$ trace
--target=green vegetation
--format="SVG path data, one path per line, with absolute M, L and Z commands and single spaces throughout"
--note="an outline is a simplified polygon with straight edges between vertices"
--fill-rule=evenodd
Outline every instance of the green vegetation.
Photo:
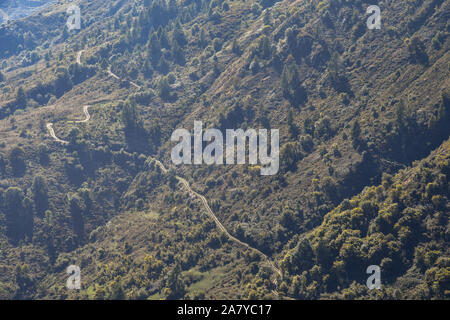
M 281 263 L 286 276 L 284 288 L 287 294 L 297 298 L 318 298 L 320 293 L 329 292 L 326 297 L 343 299 L 366 298 L 415 299 L 448 298 L 448 287 L 450 279 L 450 269 L 449 260 L 446 256 L 446 226 L 449 206 L 450 156 L 450 142 L 448 141 L 428 158 L 419 163 L 412 169 L 403 170 L 396 176 L 384 175 L 381 185 L 368 188 L 361 194 L 349 200 L 345 200 L 335 209 L 326 215 L 321 225 L 299 240 L 295 247 L 287 252 Z M 373 264 L 379 265 L 383 271 L 383 290 L 374 292 L 368 290 L 364 284 L 365 274 L 365 267 Z
M 37 15 L 0 27 L 0 251 L 0 299 L 262 299 L 266 298 L 327 299 L 448 299 L 450 274 L 448 240 L 450 136 L 449 47 L 448 0 L 384 1 L 382 30 L 367 30 L 367 1 L 317 0 L 296 2 L 247 0 L 142 1 L 118 0 L 105 2 L 82 0 L 83 28 L 76 32 L 60 26 L 69 3 L 60 0 Z M 194 120 L 201 121 L 210 129 L 280 129 L 280 173 L 262 178 L 259 165 L 171 165 L 171 134 L 177 128 L 192 129 Z M 236 243 L 215 225 L 200 198 L 188 193 L 178 177 L 184 177 L 194 191 L 202 195 L 229 234 L 251 247 Z M 66 290 L 66 268 L 73 263 L 82 267 L 82 290 Z M 382 289 L 368 291 L 366 268 L 372 264 L 381 266 Z M 163 171 L 157 160 L 169 171 Z

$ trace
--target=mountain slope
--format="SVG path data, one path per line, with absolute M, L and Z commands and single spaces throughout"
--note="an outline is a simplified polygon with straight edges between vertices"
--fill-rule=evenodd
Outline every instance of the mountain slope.
M 285 298 L 448 298 L 448 182 L 442 161 L 447 162 L 450 112 L 449 85 L 449 3 L 445 1 L 389 1 L 382 4 L 382 30 L 368 30 L 366 26 L 368 2 L 360 1 L 150 1 L 119 0 L 103 5 L 101 1 L 80 1 L 83 29 L 70 32 L 65 29 L 67 2 L 58 3 L 37 14 L 0 28 L 1 55 L 0 98 L 0 235 L 3 258 L 0 291 L 1 298 Z M 272 177 L 259 176 L 259 166 L 173 165 L 170 157 L 172 132 L 178 128 L 192 129 L 194 121 L 203 121 L 203 128 L 236 129 L 280 129 L 280 172 Z M 384 270 L 393 270 L 386 278 L 386 289 L 377 295 L 364 289 L 367 265 L 380 264 Z M 65 268 L 72 263 L 81 266 L 83 289 L 79 292 L 65 289 Z M 181 176 L 199 196 L 192 197 L 178 183 Z M 220 230 L 220 225 L 249 248 L 238 244 Z M 436 191 L 426 191 L 428 182 L 437 184 Z M 160 160 L 169 171 L 165 174 L 155 160 Z M 324 257 L 320 251 L 324 242 L 329 244 Z M 204 200 L 220 223 L 216 225 Z M 386 218 L 386 229 L 377 230 Z M 417 179 L 404 178 L 407 171 Z M 408 193 L 396 185 L 404 183 Z

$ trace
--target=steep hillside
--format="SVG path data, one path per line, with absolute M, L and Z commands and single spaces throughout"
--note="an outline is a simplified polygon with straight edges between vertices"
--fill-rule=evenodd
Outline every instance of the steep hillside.
M 373 30 L 367 29 L 367 1 L 294 1 L 146 0 L 86 1 L 79 1 L 82 29 L 69 31 L 66 26 L 68 1 L 60 1 L 37 14 L 0 27 L 0 250 L 0 298 L 176 299 L 181 298 L 351 298 L 448 298 L 449 280 L 448 250 L 450 97 L 449 2 L 444 0 L 382 1 L 382 28 Z M 194 121 L 202 121 L 204 129 L 280 129 L 280 171 L 272 176 L 261 176 L 259 165 L 173 165 L 171 134 L 178 128 L 194 129 Z M 383 289 L 368 292 L 365 282 L 368 265 L 381 265 Z M 74 263 L 82 269 L 82 290 L 66 290 L 66 267 Z
M 50 4 L 53 0 L 3 0 L 0 4 L 0 21 L 5 22 L 5 23 L 9 20 L 14 20 L 22 18 L 40 10 L 45 6 Z
M 366 188 L 361 194 L 349 200 L 344 200 L 341 204 L 326 215 L 321 225 L 291 244 L 296 246 L 289 249 L 280 264 L 287 275 L 295 275 L 285 282 L 284 291 L 289 294 L 298 298 L 317 298 L 325 292 L 334 292 L 321 297 L 345 299 L 365 298 L 412 299 L 449 298 L 450 263 L 448 242 L 449 232 L 448 224 L 449 214 L 450 141 L 447 141 L 427 158 L 415 164 L 413 168 L 401 170 L 396 176 L 384 175 L 381 185 Z M 369 291 L 365 285 L 366 274 L 361 273 L 361 266 L 380 265 L 382 272 L 383 290 Z

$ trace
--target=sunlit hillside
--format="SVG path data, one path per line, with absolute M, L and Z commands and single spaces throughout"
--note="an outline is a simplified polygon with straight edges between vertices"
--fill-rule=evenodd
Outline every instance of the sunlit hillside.
M 450 195 L 450 81 L 449 0 L 379 1 L 380 26 L 373 29 L 369 1 L 319 0 L 113 0 L 57 1 L 26 17 L 0 25 L 0 299 L 449 299 L 450 289 L 449 229 Z M 220 132 L 225 146 L 227 129 L 270 134 L 271 142 L 279 132 L 279 152 L 270 142 L 254 151 L 250 143 L 240 164 L 186 161 L 179 165 L 174 160 L 175 132 L 195 133 L 194 123 L 201 123 L 203 132 Z M 67 268 L 72 265 L 81 269 L 81 288 L 74 290 L 67 287 Z M 381 287 L 373 290 L 366 285 L 368 267 L 374 265 L 381 269 Z M 196 140 L 194 133 L 182 156 L 206 149 L 212 139 Z M 262 150 L 275 155 L 280 167 L 265 176 Z M 15 6 L 0 4 L 2 11 L 16 13 L 20 5 Z M 19 1 L 21 6 L 31 7 L 30 1 Z M 252 152 L 259 157 L 252 163 Z M 80 25 L 76 25 L 78 8 Z

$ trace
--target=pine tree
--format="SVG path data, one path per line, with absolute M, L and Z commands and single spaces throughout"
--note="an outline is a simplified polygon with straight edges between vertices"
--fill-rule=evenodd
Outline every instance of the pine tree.
M 207 42 L 206 35 L 204 29 L 202 28 L 200 32 L 200 35 L 199 46 L 203 48 L 204 47 L 206 46 Z
M 24 150 L 20 147 L 19 148 L 18 146 L 13 148 L 10 154 L 9 159 L 10 164 L 14 175 L 17 176 L 24 173 L 26 169 L 25 158 L 25 154 Z
M 83 201 L 77 194 L 68 194 L 67 198 L 68 198 L 69 209 L 72 219 L 72 223 L 74 232 L 81 241 L 84 236 L 84 220 L 83 215 L 85 208 Z
M 48 188 L 47 183 L 45 178 L 39 175 L 34 177 L 32 187 L 33 194 L 33 198 L 36 210 L 38 214 L 43 215 L 46 209 L 47 211 L 48 207 Z
M 31 239 L 33 231 L 33 206 L 30 199 L 26 198 L 22 189 L 15 187 L 11 187 L 6 190 L 4 199 L 6 218 L 7 235 L 14 241 L 18 241 L 26 238 Z
M 63 40 L 65 40 L 69 37 L 69 33 L 67 28 L 65 25 L 62 32 L 62 36 L 61 36 Z
M 292 29 L 293 28 L 287 28 L 285 32 L 285 38 L 289 48 L 291 50 L 295 49 L 296 45 L 296 38 L 294 33 Z
M 169 64 L 166 59 L 162 56 L 159 61 L 157 65 L 158 70 L 163 74 L 167 74 L 169 72 L 170 68 Z
M 305 103 L 307 100 L 307 95 L 306 91 L 303 87 L 298 73 L 296 65 L 293 62 L 284 66 L 281 78 L 281 84 L 283 91 L 284 97 L 290 101 L 293 106 L 298 106 Z
M 161 45 L 156 33 L 153 33 L 148 43 L 148 50 L 150 57 L 152 61 L 159 61 L 161 54 Z
M 122 112 L 122 118 L 125 128 L 125 133 L 133 131 L 141 125 L 141 122 L 139 118 L 136 103 L 130 102 L 126 102 L 123 107 Z
M 185 286 L 181 278 L 181 268 L 179 264 L 177 263 L 174 268 L 170 273 L 168 277 L 167 284 L 168 289 L 169 293 L 167 297 L 167 299 L 179 299 L 183 298 L 186 292 Z
M 19 108 L 25 108 L 27 104 L 27 98 L 24 90 L 22 86 L 20 86 L 16 94 L 15 105 L 16 103 L 16 109 Z
M 351 130 L 351 136 L 353 147 L 356 149 L 361 143 L 361 129 L 358 121 L 356 120 L 355 120 L 352 125 Z
M 144 63 L 143 70 L 143 74 L 146 79 L 147 79 L 151 78 L 153 74 L 153 70 L 149 61 L 147 59 Z
M 3 174 L 4 174 L 6 170 L 6 161 L 3 154 L 0 153 L 0 178 L 2 173 Z
M 341 62 L 340 58 L 338 53 L 334 52 L 336 53 L 333 53 L 330 60 L 328 64 L 328 75 L 331 81 L 335 82 L 339 82 L 339 77 L 342 69 Z
M 111 293 L 110 298 L 112 300 L 124 300 L 126 299 L 126 295 L 123 288 L 119 283 L 115 284 Z
M 441 101 L 438 111 L 438 120 L 440 121 L 444 121 L 449 119 L 450 117 L 450 93 L 448 92 L 442 92 Z
M 168 3 L 169 16 L 172 18 L 174 18 L 176 17 L 178 13 L 178 9 L 177 2 L 176 0 L 169 0 Z
M 289 134 L 290 134 L 292 138 L 296 138 L 298 134 L 298 129 L 294 122 L 294 118 L 292 109 L 290 109 L 288 113 L 287 119 L 287 123 L 289 128 Z
M 238 43 L 236 38 L 235 38 L 232 43 L 232 52 L 237 55 L 239 56 L 241 53 L 241 51 Z
M 169 39 L 167 35 L 167 33 L 165 29 L 160 26 L 159 30 L 158 28 L 159 39 L 161 46 L 162 47 L 168 49 L 170 48 Z
M 178 23 L 177 22 L 173 31 L 172 38 L 172 43 L 176 41 L 179 44 L 177 45 L 184 46 L 187 42 L 186 37 L 180 24 Z
M 180 65 L 184 65 L 185 61 L 184 53 L 183 50 L 177 42 L 174 42 L 173 46 L 172 47 L 172 54 L 174 62 Z
M 170 94 L 171 88 L 169 83 L 167 77 L 163 77 L 159 80 L 158 87 L 158 93 L 161 98 L 166 100 L 170 99 Z

